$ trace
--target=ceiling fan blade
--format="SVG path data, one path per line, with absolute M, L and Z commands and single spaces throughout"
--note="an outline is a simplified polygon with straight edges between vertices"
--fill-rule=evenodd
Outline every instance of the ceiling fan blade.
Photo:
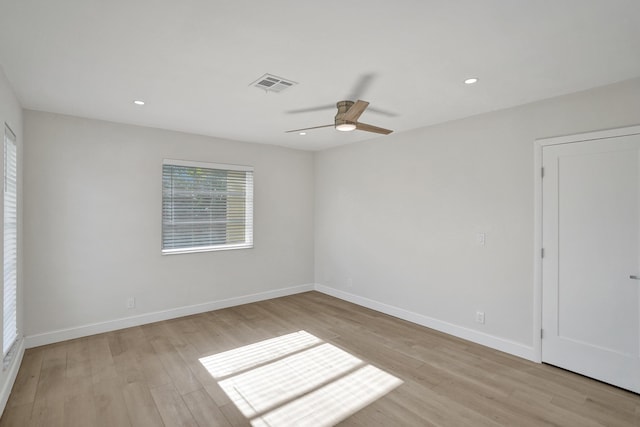
M 363 96 L 368 89 L 376 75 L 373 73 L 368 73 L 362 75 L 356 83 L 352 91 L 346 98 L 350 100 L 357 99 Z
M 389 134 L 393 132 L 392 130 L 387 129 L 363 123 L 358 122 L 357 124 L 356 122 L 356 129 L 375 133 L 384 134 Z
M 329 127 L 333 127 L 336 125 L 332 123 L 332 124 L 318 126 L 305 128 L 299 129 L 289 130 L 284 132 L 287 133 L 297 132 L 315 129 Z
M 368 107 L 367 111 L 371 112 L 387 116 L 388 117 L 396 117 L 399 115 L 395 113 L 390 111 L 380 109 L 373 107 Z
M 349 121 L 355 122 L 365 110 L 368 106 L 370 102 L 363 101 L 358 99 L 347 111 L 342 118 L 343 119 Z
M 326 105 L 314 107 L 305 108 L 293 110 L 286 111 L 285 113 L 290 114 L 294 114 L 312 112 L 326 110 L 334 109 L 336 108 L 335 104 L 329 104 L 331 105 Z

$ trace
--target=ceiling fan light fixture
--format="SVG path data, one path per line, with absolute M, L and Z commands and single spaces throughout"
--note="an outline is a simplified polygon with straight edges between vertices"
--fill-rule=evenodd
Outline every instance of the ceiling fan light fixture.
M 336 130 L 344 132 L 352 131 L 356 129 L 356 125 L 353 123 L 343 123 L 335 126 Z
M 386 129 L 357 121 L 361 114 L 365 111 L 370 102 L 359 100 L 355 101 L 345 100 L 336 103 L 337 111 L 333 124 L 329 124 L 286 131 L 286 133 L 297 132 L 301 134 L 307 130 L 332 127 L 341 132 L 348 132 L 356 130 L 370 132 L 387 135 L 394 131 Z

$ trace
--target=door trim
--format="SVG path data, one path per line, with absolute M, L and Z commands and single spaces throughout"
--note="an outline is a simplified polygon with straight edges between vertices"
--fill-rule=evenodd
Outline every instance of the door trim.
M 542 339 L 541 335 L 542 323 L 542 227 L 542 157 L 543 147 L 548 146 L 627 136 L 640 134 L 640 125 L 632 126 L 552 137 L 536 139 L 534 145 L 534 255 L 533 318 L 533 350 L 534 362 L 542 363 Z

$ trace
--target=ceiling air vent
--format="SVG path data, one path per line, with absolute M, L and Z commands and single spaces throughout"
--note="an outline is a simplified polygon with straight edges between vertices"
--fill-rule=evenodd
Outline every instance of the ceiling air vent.
M 253 86 L 262 89 L 268 92 L 274 92 L 278 93 L 298 83 L 288 80 L 269 74 L 265 74 L 257 80 L 250 84 Z

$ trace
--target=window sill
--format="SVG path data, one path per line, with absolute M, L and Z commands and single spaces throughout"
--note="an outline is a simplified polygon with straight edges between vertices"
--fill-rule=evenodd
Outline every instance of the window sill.
M 238 244 L 234 245 L 214 246 L 204 247 L 190 248 L 168 249 L 164 249 L 161 251 L 162 255 L 171 255 L 193 253 L 209 252 L 218 251 L 223 251 L 241 249 L 252 249 L 254 244 L 250 244 Z

